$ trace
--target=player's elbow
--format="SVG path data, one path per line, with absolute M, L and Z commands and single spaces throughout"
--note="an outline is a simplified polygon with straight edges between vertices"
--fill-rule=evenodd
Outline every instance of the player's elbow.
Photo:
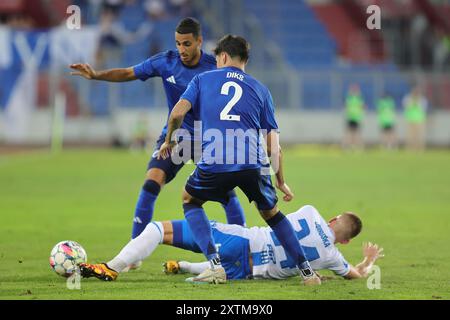
M 267 144 L 267 152 L 269 157 L 274 156 L 281 154 L 281 147 L 279 143 L 278 134 L 276 131 L 272 131 L 267 134 L 266 142 Z
M 134 68 L 131 67 L 131 68 L 122 69 L 123 73 L 122 79 L 121 80 L 125 82 L 126 81 L 133 81 L 138 79 L 136 75 L 135 74 Z
M 184 99 L 180 99 L 180 101 L 176 104 L 171 113 L 170 118 L 172 120 L 177 122 L 181 121 L 182 122 L 186 114 L 190 109 L 191 105 L 189 101 Z

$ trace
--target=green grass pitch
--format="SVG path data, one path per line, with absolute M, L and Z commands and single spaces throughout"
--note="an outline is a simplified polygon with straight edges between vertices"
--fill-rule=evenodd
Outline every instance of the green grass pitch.
M 338 279 L 324 282 L 322 286 L 313 288 L 301 286 L 299 278 L 280 281 L 235 281 L 221 286 L 188 284 L 184 282 L 185 275 L 166 276 L 162 272 L 161 263 L 169 258 L 202 261 L 202 256 L 175 248 L 160 246 L 138 271 L 122 274 L 115 283 L 107 283 L 92 279 L 82 280 L 80 290 L 67 290 L 65 280 L 51 271 L 48 262 L 49 253 L 53 245 L 62 240 L 74 240 L 80 242 L 86 250 L 90 262 L 100 262 L 111 259 L 129 239 L 135 202 L 144 177 L 148 154 L 132 154 L 126 151 L 102 150 L 70 150 L 58 155 L 39 152 L 0 156 L 0 299 L 268 299 L 450 299 L 450 293 L 450 166 L 450 152 L 432 151 L 421 154 L 373 151 L 362 153 L 345 153 L 332 148 L 298 147 L 285 150 L 285 171 L 288 183 L 297 196 L 291 203 L 279 202 L 283 213 L 290 213 L 305 204 L 315 205 L 326 219 L 347 209 L 359 213 L 364 223 L 363 232 L 348 245 L 339 248 L 353 265 L 361 260 L 361 242 L 372 241 L 384 247 L 386 257 L 377 263 L 381 271 L 381 289 L 368 290 L 365 280 L 349 281 Z M 188 164 L 176 179 L 163 190 L 156 204 L 154 220 L 182 219 L 181 191 L 187 177 L 194 167 Z M 265 224 L 256 211 L 239 192 L 250 226 Z M 209 217 L 224 222 L 225 215 L 218 204 L 208 204 L 206 208 Z

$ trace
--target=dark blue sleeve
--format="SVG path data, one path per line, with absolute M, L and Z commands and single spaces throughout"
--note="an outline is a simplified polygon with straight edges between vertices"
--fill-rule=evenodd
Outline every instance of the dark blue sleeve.
M 161 70 L 164 65 L 164 58 L 165 54 L 160 54 L 153 56 L 139 64 L 133 67 L 135 76 L 139 79 L 143 81 L 145 81 L 150 78 L 153 77 L 161 76 L 162 71 Z
M 190 82 L 186 90 L 179 99 L 184 99 L 189 101 L 191 104 L 193 111 L 196 112 L 197 110 L 197 103 L 200 91 L 199 83 L 200 79 L 199 80 L 199 75 L 196 75 Z
M 275 130 L 279 131 L 278 129 L 278 125 L 275 118 L 274 106 L 273 99 L 269 91 L 268 91 L 265 99 L 263 109 L 261 115 L 260 121 L 261 127 L 262 129 L 266 129 L 268 131 Z

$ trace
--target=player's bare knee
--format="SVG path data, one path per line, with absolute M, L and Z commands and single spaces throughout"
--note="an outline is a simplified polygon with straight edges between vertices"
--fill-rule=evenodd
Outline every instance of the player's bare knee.
M 188 204 L 192 204 L 196 205 L 201 206 L 204 204 L 204 201 L 197 199 L 193 197 L 185 190 L 183 192 L 182 199 L 183 205 Z
M 164 171 L 158 168 L 152 168 L 148 170 L 146 174 L 146 180 L 152 180 L 159 184 L 161 188 L 165 185 L 166 177 L 166 175 Z
M 183 199 L 183 204 L 198 204 L 195 198 L 190 195 L 186 190 L 183 190 L 182 201 Z
M 262 218 L 266 221 L 270 219 L 274 216 L 280 211 L 276 205 L 275 207 L 269 210 L 260 210 L 260 214 Z
M 187 204 L 191 203 L 192 199 L 193 199 L 191 195 L 185 190 L 183 190 L 182 196 L 182 200 L 183 204 Z

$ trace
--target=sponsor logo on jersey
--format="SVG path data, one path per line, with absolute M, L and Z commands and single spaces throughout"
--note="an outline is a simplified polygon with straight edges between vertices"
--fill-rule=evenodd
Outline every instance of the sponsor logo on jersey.
M 166 81 L 171 83 L 176 84 L 176 81 L 173 75 L 169 77 L 166 79 Z

